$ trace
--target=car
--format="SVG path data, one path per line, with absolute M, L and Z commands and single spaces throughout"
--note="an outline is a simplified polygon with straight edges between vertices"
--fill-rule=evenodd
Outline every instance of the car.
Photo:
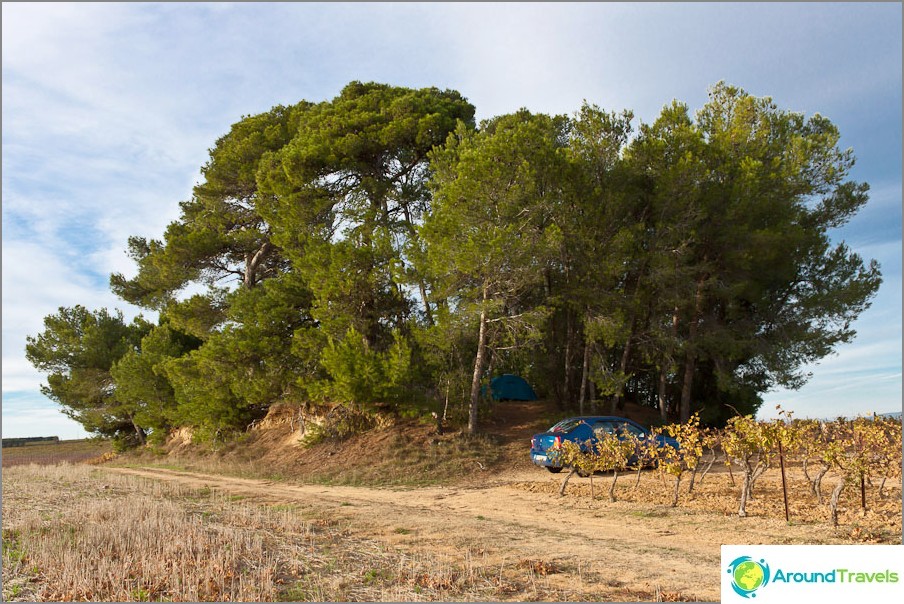
M 559 473 L 564 467 L 557 452 L 565 440 L 577 442 L 585 450 L 597 442 L 599 435 L 606 433 L 611 433 L 623 438 L 633 435 L 644 439 L 655 438 L 658 447 L 670 446 L 677 450 L 679 446 L 678 442 L 670 437 L 653 433 L 636 422 L 627 418 L 614 416 L 578 416 L 561 420 L 545 432 L 532 436 L 530 456 L 533 463 L 553 473 Z M 630 461 L 632 465 L 638 463 L 635 455 Z

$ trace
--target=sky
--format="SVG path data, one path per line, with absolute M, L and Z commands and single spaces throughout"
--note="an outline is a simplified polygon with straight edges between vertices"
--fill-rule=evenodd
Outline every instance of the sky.
M 142 311 L 116 298 L 108 289 L 110 273 L 136 274 L 125 249 L 129 235 L 160 239 L 167 224 L 179 217 L 178 202 L 188 198 L 215 141 L 240 119 L 281 105 L 333 99 L 350 80 L 457 90 L 476 106 L 478 120 L 525 108 L 551 114 L 574 114 L 585 100 L 607 110 L 632 109 L 636 123 L 653 121 L 663 106 L 678 98 L 695 111 L 705 103 L 708 88 L 722 79 L 757 96 L 770 96 L 781 109 L 830 118 L 858 159 L 851 178 L 871 185 L 871 201 L 851 222 L 831 234 L 865 258 L 879 260 L 885 280 L 872 305 L 856 322 L 857 338 L 809 369 L 813 377 L 801 390 L 767 392 L 759 417 L 774 417 L 777 403 L 797 417 L 832 417 L 901 410 L 902 400 L 902 3 L 578 3 L 572 4 L 186 3 L 2 3 L 2 436 L 82 437 L 86 434 L 39 391 L 45 380 L 24 358 L 25 337 L 41 333 L 44 317 L 65 306 L 120 308 L 128 320 Z

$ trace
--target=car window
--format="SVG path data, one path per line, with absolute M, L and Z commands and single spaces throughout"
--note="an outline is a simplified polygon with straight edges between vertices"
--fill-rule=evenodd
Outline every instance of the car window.
M 640 428 L 632 424 L 627 423 L 623 423 L 618 427 L 622 430 L 630 434 L 640 437 L 646 436 L 646 432 Z
M 549 431 L 552 432 L 558 432 L 565 433 L 569 432 L 579 425 L 580 425 L 582 420 L 575 418 L 570 418 L 561 421 L 554 425 Z
M 597 437 L 601 437 L 605 434 L 613 434 L 617 433 L 617 425 L 612 422 L 608 421 L 604 421 L 600 422 L 596 422 L 593 426 L 593 432 Z
M 600 437 L 604 434 L 616 434 L 624 436 L 630 435 L 634 435 L 638 437 L 644 437 L 647 433 L 640 428 L 632 424 L 626 422 L 606 421 L 595 422 L 593 427 L 593 431 L 596 436 Z

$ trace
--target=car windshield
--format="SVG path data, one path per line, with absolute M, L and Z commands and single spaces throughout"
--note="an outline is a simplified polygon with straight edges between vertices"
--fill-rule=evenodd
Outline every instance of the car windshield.
M 560 421 L 556 424 L 551 428 L 550 428 L 549 432 L 558 432 L 565 433 L 569 432 L 579 425 L 583 420 L 576 418 L 571 418 Z

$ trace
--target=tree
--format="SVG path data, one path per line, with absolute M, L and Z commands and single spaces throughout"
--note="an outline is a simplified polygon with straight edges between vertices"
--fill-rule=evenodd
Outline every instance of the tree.
M 312 374 L 316 359 L 293 346 L 295 335 L 311 329 L 314 324 L 309 312 L 311 295 L 305 284 L 292 272 L 275 279 L 269 279 L 253 288 L 240 288 L 226 297 L 226 324 L 208 337 L 200 348 L 166 362 L 162 370 L 173 385 L 178 406 L 175 414 L 181 423 L 199 428 L 201 437 L 241 429 L 265 414 L 270 405 L 280 400 L 294 397 L 298 390 L 298 381 Z
M 548 304 L 556 310 L 547 334 L 547 347 L 553 359 L 554 370 L 548 372 L 562 383 L 561 396 L 566 404 L 572 403 L 576 393 L 581 413 L 588 398 L 590 378 L 594 377 L 601 391 L 611 391 L 615 405 L 621 397 L 625 374 L 625 364 L 631 353 L 634 325 L 630 294 L 632 279 L 625 275 L 625 261 L 636 238 L 636 225 L 622 151 L 632 131 L 632 112 L 608 113 L 587 102 L 569 122 L 567 151 L 573 168 L 566 181 L 569 191 L 551 219 L 562 232 L 557 258 L 548 271 Z M 608 357 L 622 344 L 620 371 L 608 371 Z M 576 388 L 576 352 L 583 350 L 579 384 Z
M 162 241 L 133 237 L 129 238 L 129 252 L 138 265 L 138 274 L 130 280 L 118 273 L 111 276 L 111 290 L 125 300 L 138 305 L 161 310 L 174 303 L 174 295 L 190 283 L 199 282 L 211 288 L 211 295 L 217 297 L 217 286 L 230 280 L 240 283 L 242 287 L 251 288 L 263 279 L 277 275 L 284 266 L 284 261 L 271 241 L 270 228 L 260 212 L 261 197 L 256 178 L 259 164 L 264 156 L 283 147 L 292 137 L 300 120 L 310 106 L 306 101 L 291 107 L 278 106 L 266 113 L 246 117 L 232 126 L 230 132 L 219 139 L 210 151 L 210 159 L 201 171 L 206 180 L 194 187 L 192 199 L 181 203 L 182 217 L 169 225 Z
M 47 383 L 41 387 L 42 394 L 62 405 L 65 414 L 82 425 L 90 433 L 112 437 L 123 443 L 137 442 L 143 444 L 146 436 L 145 427 L 138 421 L 136 407 L 117 398 L 111 370 L 117 361 L 139 348 L 142 338 L 152 327 L 139 316 L 130 323 L 126 323 L 121 312 L 111 313 L 105 309 L 90 311 L 78 305 L 70 308 L 60 307 L 57 313 L 44 317 L 44 331 L 35 337 L 27 336 L 26 357 L 38 370 L 48 374 Z
M 176 413 L 176 402 L 174 390 L 165 373 L 165 364 L 170 360 L 179 357 L 200 345 L 200 340 L 177 331 L 164 324 L 154 328 L 141 339 L 140 348 L 130 349 L 111 366 L 110 373 L 115 385 L 115 399 L 132 412 L 133 421 L 156 442 L 162 442 L 172 427 L 178 424 L 179 419 Z
M 684 421 L 699 410 L 702 424 L 724 424 L 731 406 L 743 415 L 754 413 L 769 387 L 799 387 L 808 379 L 802 368 L 854 338 L 853 321 L 868 307 L 881 282 L 879 267 L 830 240 L 831 231 L 847 222 L 867 200 L 868 186 L 849 180 L 854 154 L 839 149 L 839 131 L 821 115 L 805 118 L 722 82 L 711 88 L 709 102 L 694 115 L 680 102 L 669 103 L 653 123 L 633 128 L 631 112 L 609 113 L 586 103 L 573 118 L 519 112 L 485 121 L 475 130 L 473 106 L 456 91 L 352 82 L 335 98 L 319 103 L 302 102 L 241 119 L 213 146 L 199 182 L 160 240 L 132 237 L 128 245 L 138 273 L 111 276 L 111 288 L 125 300 L 161 313 L 158 329 L 72 309 L 51 319 L 45 340 L 56 330 L 69 332 L 63 350 L 84 345 L 80 329 L 122 339 L 88 365 L 72 365 L 41 337 L 29 341 L 35 360 L 51 375 L 46 389 L 90 426 L 115 432 L 121 420 L 142 440 L 146 428 L 159 434 L 174 421 L 209 431 L 243 428 L 278 400 L 323 400 L 328 396 L 350 409 L 388 401 L 393 408 L 430 397 L 442 404 L 440 418 L 467 408 L 468 431 L 476 431 L 484 378 L 498 370 L 522 373 L 563 404 L 585 406 L 594 385 L 616 410 L 628 400 L 659 407 L 663 424 L 672 416 Z
M 459 313 L 475 317 L 477 342 L 471 379 L 468 432 L 476 433 L 481 382 L 493 341 L 491 334 L 497 326 L 510 331 L 512 345 L 523 344 L 532 332 L 536 334 L 546 314 L 542 307 L 526 303 L 535 290 L 543 287 L 545 269 L 561 231 L 553 225 L 552 217 L 562 197 L 562 184 L 568 173 L 568 163 L 564 151 L 564 120 L 522 111 L 483 123 L 480 132 L 473 133 L 461 125 L 444 147 L 430 157 L 434 176 L 431 182 L 434 195 L 432 212 L 427 216 L 421 232 L 427 247 L 426 270 L 434 280 L 436 297 Z
M 422 310 L 428 322 L 431 318 L 425 283 L 413 274 L 409 253 L 418 247 L 416 226 L 427 209 L 429 198 L 426 184 L 428 152 L 443 142 L 459 121 L 472 123 L 474 109 L 458 92 L 432 88 L 416 90 L 372 83 L 351 82 L 334 100 L 314 106 L 293 137 L 279 152 L 269 154 L 258 175 L 267 196 L 265 216 L 274 229 L 274 239 L 313 289 L 313 315 L 332 338 L 342 339 L 350 328 L 363 335 L 369 347 L 384 350 L 392 344 L 392 329 L 404 329 L 414 306 L 404 290 L 410 284 L 420 289 Z
M 759 394 L 776 385 L 799 387 L 807 380 L 800 367 L 830 353 L 836 345 L 855 336 L 850 324 L 868 305 L 882 281 L 876 262 L 866 263 L 843 244 L 831 245 L 828 231 L 846 222 L 866 200 L 867 186 L 846 180 L 854 161 L 852 152 L 838 150 L 838 130 L 821 115 L 805 120 L 802 115 L 779 110 L 768 98 L 755 98 L 742 90 L 720 83 L 711 89 L 709 102 L 692 121 L 685 106 L 677 103 L 665 108 L 653 126 L 644 126 L 625 152 L 651 204 L 643 251 L 649 257 L 643 279 L 656 294 L 650 315 L 648 343 L 659 349 L 659 397 L 661 406 L 671 381 L 680 420 L 686 421 L 694 409 L 703 409 L 705 421 L 720 422 L 729 414 L 723 403 L 742 400 L 745 412 L 753 412 L 760 404 Z
M 671 507 L 677 506 L 679 494 L 680 482 L 685 472 L 690 471 L 695 473 L 703 453 L 703 436 L 699 424 L 699 414 L 695 413 L 687 422 L 679 424 L 668 424 L 661 429 L 678 443 L 678 448 L 666 443 L 659 452 L 658 462 L 661 469 L 675 478 L 675 485 Z M 693 473 L 689 491 L 693 489 Z

